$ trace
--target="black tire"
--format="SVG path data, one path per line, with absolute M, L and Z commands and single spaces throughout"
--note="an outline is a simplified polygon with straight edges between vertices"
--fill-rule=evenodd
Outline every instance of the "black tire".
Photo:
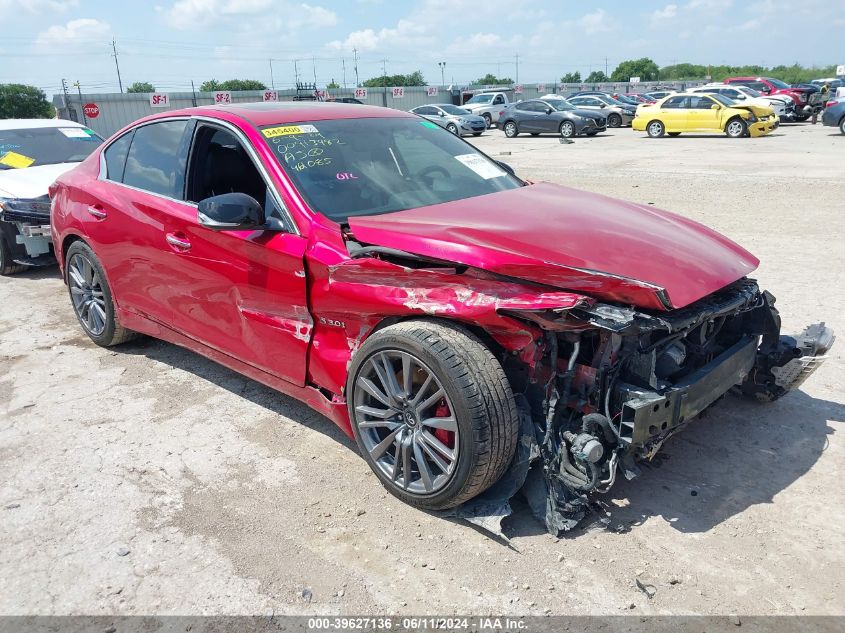
M 519 135 L 519 130 L 515 121 L 509 120 L 504 123 L 502 127 L 506 137 L 510 138 L 514 138 Z
M 481 117 L 485 119 L 487 129 L 490 129 L 492 126 L 492 115 L 489 113 L 484 113 Z
M 591 131 L 589 132 L 585 132 L 586 136 L 591 137 L 596 136 L 598 133 L 598 131 Z
M 478 133 L 473 133 L 474 138 L 475 137 L 477 137 L 481 136 L 482 133 L 480 132 L 476 132 Z
M 452 123 L 448 123 L 445 129 L 455 135 L 459 135 L 459 131 L 456 125 Z
M 14 262 L 12 252 L 5 235 L 0 231 L 0 275 L 7 276 L 21 272 L 29 268 L 25 265 L 19 264 Z
M 123 343 L 136 338 L 141 335 L 121 326 L 117 318 L 113 299 L 107 278 L 101 264 L 91 248 L 84 241 L 74 241 L 67 250 L 65 257 L 65 275 L 72 306 L 79 322 L 85 332 L 94 343 L 103 347 L 109 347 Z M 104 316 L 104 326 L 102 331 L 93 331 L 84 318 L 74 299 L 74 283 L 70 278 L 72 265 L 76 265 L 80 258 L 91 265 L 101 290 Z
M 346 388 L 350 419 L 357 443 L 364 458 L 385 487 L 398 498 L 413 506 L 428 510 L 440 510 L 454 507 L 482 493 L 499 479 L 508 467 L 514 455 L 518 434 L 518 416 L 511 387 L 498 360 L 473 334 L 456 324 L 425 320 L 413 320 L 392 325 L 373 334 L 361 347 L 353 358 Z M 382 471 L 370 454 L 362 437 L 359 419 L 355 409 L 356 385 L 373 358 L 382 352 L 407 354 L 426 365 L 425 369 L 440 382 L 450 405 L 450 414 L 457 423 L 456 460 L 448 479 L 432 492 L 408 492 L 398 481 Z
M 839 125 L 840 132 L 844 135 L 845 135 L 845 117 L 844 117 L 840 120 Z
M 538 136 L 541 134 L 537 132 L 533 132 L 535 133 L 530 133 L 531 136 Z
M 566 138 L 570 138 L 576 136 L 576 128 L 574 124 L 570 121 L 563 121 L 559 127 L 559 132 L 561 137 Z
M 653 120 L 646 125 L 646 130 L 649 137 L 654 138 L 659 138 L 664 136 L 665 132 L 665 125 L 661 121 L 657 120 Z
M 607 119 L 607 123 L 608 127 L 614 128 L 618 128 L 622 126 L 622 116 L 616 113 L 611 113 Z
M 731 138 L 741 138 L 748 135 L 748 127 L 746 122 L 741 117 L 734 117 L 727 122 L 724 131 L 727 136 Z
M 676 137 L 680 136 L 681 133 L 679 132 L 670 132 L 669 131 L 668 136 L 672 137 Z

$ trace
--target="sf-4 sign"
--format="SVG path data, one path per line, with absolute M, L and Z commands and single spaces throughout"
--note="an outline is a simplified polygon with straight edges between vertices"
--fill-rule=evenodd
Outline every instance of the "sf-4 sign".
M 404 98 L 405 94 L 404 89 L 404 87 L 393 87 L 392 90 L 392 94 L 393 98 Z
M 217 91 L 214 95 L 214 104 L 232 104 L 231 92 L 227 91 Z
M 169 107 L 169 98 L 168 94 L 151 93 L 149 99 L 150 106 L 154 108 L 165 107 Z

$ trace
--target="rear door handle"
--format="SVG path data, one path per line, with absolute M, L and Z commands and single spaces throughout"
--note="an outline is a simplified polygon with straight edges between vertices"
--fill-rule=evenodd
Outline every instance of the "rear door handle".
M 171 233 L 166 235 L 166 241 L 171 245 L 181 250 L 187 250 L 191 248 L 191 243 L 186 238 L 182 237 L 176 235 Z
M 94 217 L 98 219 L 105 219 L 107 216 L 107 214 L 101 207 L 97 206 L 89 205 L 87 208 L 87 212 Z

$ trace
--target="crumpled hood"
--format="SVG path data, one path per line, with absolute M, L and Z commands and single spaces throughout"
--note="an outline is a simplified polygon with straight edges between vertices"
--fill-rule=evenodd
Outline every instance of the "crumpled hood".
M 774 114 L 774 109 L 769 105 L 762 105 L 755 103 L 738 103 L 730 107 L 733 109 L 739 109 L 751 111 L 756 117 L 767 116 Z
M 31 199 L 40 197 L 48 194 L 48 187 L 61 175 L 78 165 L 80 163 L 60 163 L 17 169 L 8 169 L 0 170 L 0 197 Z
M 457 201 L 381 215 L 349 218 L 349 225 L 357 241 L 392 248 L 581 293 L 600 299 L 654 309 L 681 308 L 751 273 L 760 261 L 729 239 L 689 219 L 653 208 L 548 183 L 540 183 L 511 190 Z

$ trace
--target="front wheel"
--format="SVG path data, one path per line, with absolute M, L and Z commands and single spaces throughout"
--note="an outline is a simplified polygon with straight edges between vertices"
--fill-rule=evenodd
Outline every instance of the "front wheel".
M 500 364 L 487 347 L 469 332 L 455 324 L 430 321 L 407 321 L 384 328 L 371 336 L 353 357 L 346 390 L 350 419 L 356 441 L 366 461 L 388 491 L 409 504 L 428 510 L 439 510 L 454 507 L 478 495 L 498 480 L 506 470 L 514 454 L 518 432 L 518 418 L 511 388 Z
M 505 134 L 507 138 L 512 138 L 516 137 L 519 133 L 518 127 L 514 121 L 507 121 L 504 125 L 503 129 Z
M 574 124 L 570 121 L 565 121 L 560 124 L 559 130 L 561 137 L 566 138 L 570 138 L 575 136 L 576 130 Z
M 473 133 L 474 138 L 475 137 L 477 137 L 481 136 L 482 133 L 480 132 L 475 132 L 477 133 Z
M 17 264 L 13 259 L 13 254 L 11 249 L 1 228 L 0 230 L 0 275 L 5 276 L 11 275 L 25 270 L 27 266 L 21 264 Z
M 66 258 L 66 280 L 73 308 L 79 322 L 85 332 L 93 342 L 100 346 L 107 347 L 119 344 L 137 337 L 136 333 L 121 326 L 117 318 L 114 301 L 101 264 L 91 248 L 84 242 L 76 241 L 68 248 Z
M 731 138 L 740 138 L 746 136 L 748 129 L 746 122 L 740 118 L 734 118 L 729 121 L 725 128 L 726 135 Z
M 648 124 L 647 129 L 647 133 L 649 137 L 653 138 L 657 138 L 662 137 L 665 133 L 665 127 L 663 123 L 658 120 L 654 120 Z
M 455 124 L 450 123 L 446 126 L 446 130 L 450 132 L 455 135 L 459 135 L 459 130 Z
M 840 122 L 839 127 L 840 131 L 844 136 L 845 134 L 845 117 L 843 117 L 843 118 Z
M 611 113 L 608 117 L 607 122 L 608 126 L 612 128 L 618 128 L 622 126 L 622 116 L 616 113 Z

